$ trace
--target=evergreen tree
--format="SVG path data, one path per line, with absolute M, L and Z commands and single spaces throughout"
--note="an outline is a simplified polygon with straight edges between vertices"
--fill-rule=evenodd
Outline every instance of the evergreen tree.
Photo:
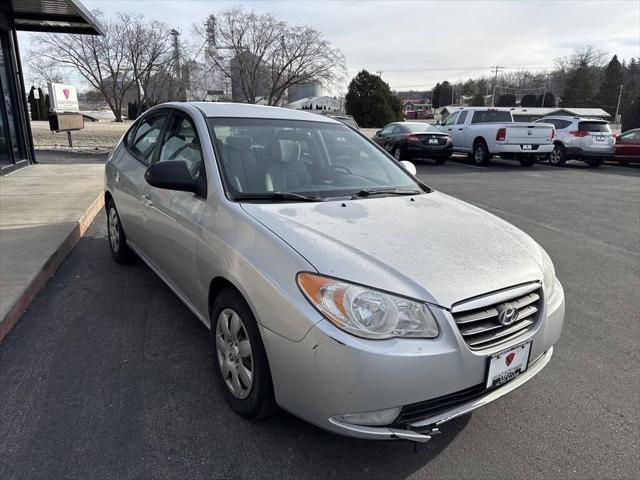
M 618 60 L 617 56 L 615 54 L 605 69 L 603 79 L 601 83 L 597 99 L 599 107 L 611 114 L 615 113 L 621 85 L 623 85 L 624 77 L 624 70 L 622 65 Z
M 578 108 L 593 107 L 596 102 L 596 85 L 593 76 L 593 71 L 589 64 L 585 61 L 581 61 L 576 68 L 570 71 L 565 78 L 563 94 L 561 104 L 562 107 L 573 107 Z
M 40 120 L 40 113 L 38 101 L 35 97 L 34 91 L 35 93 L 36 89 L 32 86 L 29 92 L 28 98 L 28 102 L 30 107 L 31 115 L 31 120 L 35 121 Z
M 496 102 L 496 106 L 499 107 L 515 107 L 516 103 L 516 96 L 513 94 L 503 94 L 498 97 L 498 101 Z
M 49 106 L 46 97 L 49 95 L 45 95 L 41 88 L 38 88 L 39 97 L 38 101 L 39 115 L 40 120 L 48 120 Z
M 440 97 L 441 89 L 441 84 L 438 82 L 432 91 L 432 104 L 435 109 L 440 108 L 442 104 L 440 100 L 441 96 Z
M 539 96 L 537 101 L 537 105 L 536 106 L 544 107 L 548 107 L 552 108 L 556 107 L 556 102 L 555 97 L 553 93 L 549 91 L 548 91 L 544 94 Z
M 636 128 L 640 128 L 640 96 L 636 97 L 635 101 L 628 106 L 628 107 L 624 109 L 622 117 L 622 132 L 632 129 Z
M 485 106 L 485 101 L 484 97 L 481 93 L 477 93 L 472 97 L 471 102 L 471 106 Z
M 532 94 L 527 94 L 522 97 L 521 102 L 521 107 L 539 107 L 541 102 L 537 96 Z
M 391 91 L 388 84 L 382 80 L 379 76 L 371 74 L 365 70 L 361 70 L 351 81 L 345 99 L 345 106 L 347 114 L 352 115 L 358 124 L 365 128 L 376 128 L 381 127 L 393 121 L 402 120 L 403 116 L 403 108 L 401 102 Z

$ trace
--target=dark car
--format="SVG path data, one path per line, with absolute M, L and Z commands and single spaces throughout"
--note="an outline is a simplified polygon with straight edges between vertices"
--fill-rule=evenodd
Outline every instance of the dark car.
M 442 132 L 428 123 L 416 122 L 394 122 L 379 130 L 372 139 L 390 153 L 398 160 L 425 159 L 429 158 L 435 160 L 435 164 L 443 164 L 452 156 L 453 144 L 451 136 Z
M 629 130 L 616 137 L 614 160 L 623 163 L 640 163 L 640 128 Z
M 350 115 L 328 111 L 312 112 L 310 113 L 317 113 L 324 116 L 337 120 L 356 130 L 361 130 L 355 119 Z

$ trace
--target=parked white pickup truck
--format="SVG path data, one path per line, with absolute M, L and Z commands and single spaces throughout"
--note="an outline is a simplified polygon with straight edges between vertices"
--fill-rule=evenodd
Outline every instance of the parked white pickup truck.
M 524 166 L 531 166 L 539 160 L 544 158 L 554 150 L 553 142 L 555 131 L 553 124 L 514 122 L 510 109 L 506 108 L 472 107 L 463 107 L 455 111 L 438 126 L 440 130 L 451 135 L 453 142 L 453 152 L 467 153 L 476 164 L 487 165 L 493 156 L 499 156 L 504 159 L 517 160 Z

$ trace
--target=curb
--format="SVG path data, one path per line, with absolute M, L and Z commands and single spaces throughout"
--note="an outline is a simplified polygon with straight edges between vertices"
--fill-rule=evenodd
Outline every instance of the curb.
M 104 196 L 101 192 L 100 194 L 89 207 L 78 221 L 77 224 L 57 249 L 44 264 L 20 297 L 14 304 L 3 319 L 0 319 L 0 342 L 4 339 L 28 307 L 41 288 L 45 286 L 48 281 L 55 273 L 58 268 L 74 248 L 80 239 L 85 233 L 97 215 L 104 205 Z

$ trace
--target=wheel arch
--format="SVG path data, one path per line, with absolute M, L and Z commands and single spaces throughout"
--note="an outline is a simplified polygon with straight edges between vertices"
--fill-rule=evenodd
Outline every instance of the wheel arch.
M 472 145 L 474 146 L 481 142 L 487 145 L 486 139 L 482 136 L 477 136 L 473 141 Z

